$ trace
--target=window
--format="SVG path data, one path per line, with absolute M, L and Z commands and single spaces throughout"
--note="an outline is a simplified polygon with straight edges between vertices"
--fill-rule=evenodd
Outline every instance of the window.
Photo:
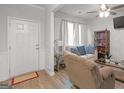
M 81 41 L 82 37 L 81 30 L 81 24 L 79 24 L 79 44 L 83 43 Z
M 68 25 L 68 45 L 73 45 L 74 39 L 73 27 L 73 23 L 69 22 Z
M 83 37 L 84 35 L 83 36 L 84 30 L 85 25 L 76 23 L 68 22 L 67 25 L 67 29 L 68 27 L 67 32 L 68 34 L 67 37 L 68 42 L 67 40 L 68 45 L 72 46 L 75 45 L 80 45 L 83 43 L 81 42 L 85 40 L 81 40 L 85 37 Z M 83 28 L 83 29 L 82 30 L 82 28 Z

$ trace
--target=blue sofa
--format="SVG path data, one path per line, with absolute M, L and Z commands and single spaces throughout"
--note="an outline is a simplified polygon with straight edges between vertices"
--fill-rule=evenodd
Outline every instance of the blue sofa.
M 93 61 L 95 61 L 97 58 L 97 52 L 96 48 L 92 45 L 80 45 L 78 46 L 66 46 L 66 50 L 71 52 L 77 55 L 82 57 L 83 58 Z

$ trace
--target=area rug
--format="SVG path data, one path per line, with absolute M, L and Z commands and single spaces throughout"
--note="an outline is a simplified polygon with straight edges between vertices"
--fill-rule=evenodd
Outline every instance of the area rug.
M 30 73 L 20 76 L 13 78 L 12 79 L 11 85 L 15 85 L 29 80 L 39 77 L 38 73 L 37 72 L 33 72 L 31 73 Z

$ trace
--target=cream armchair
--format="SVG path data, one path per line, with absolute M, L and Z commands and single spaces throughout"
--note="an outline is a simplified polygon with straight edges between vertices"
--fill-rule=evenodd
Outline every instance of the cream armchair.
M 66 52 L 68 51 L 64 52 L 64 61 L 66 65 L 66 70 L 69 76 L 69 77 L 73 84 L 74 85 L 79 88 L 85 88 L 83 89 L 87 88 L 94 89 L 92 88 L 101 89 L 99 88 L 106 89 L 111 89 L 115 87 L 115 80 L 113 72 L 113 70 L 108 67 L 98 68 L 97 64 L 95 62 L 88 60 L 85 59 L 70 52 Z

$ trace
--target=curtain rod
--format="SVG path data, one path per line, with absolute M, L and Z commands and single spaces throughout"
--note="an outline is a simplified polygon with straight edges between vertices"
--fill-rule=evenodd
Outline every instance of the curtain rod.
M 83 23 L 70 20 L 66 19 L 68 20 L 64 19 L 60 19 L 63 21 L 66 21 L 76 23 L 88 25 L 85 23 Z

